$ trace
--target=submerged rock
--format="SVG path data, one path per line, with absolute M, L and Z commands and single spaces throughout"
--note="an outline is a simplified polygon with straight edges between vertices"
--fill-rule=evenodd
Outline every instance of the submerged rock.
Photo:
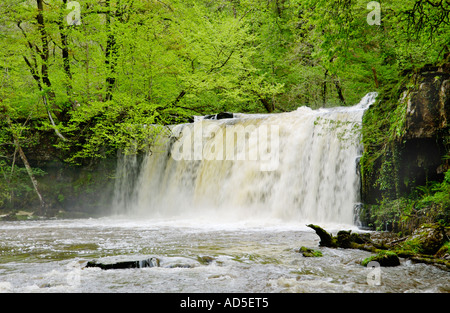
M 204 119 L 217 120 L 225 119 L 234 118 L 234 114 L 232 113 L 226 112 L 222 112 L 214 115 L 206 115 L 204 118 Z
M 155 258 L 150 258 L 148 259 L 141 260 L 135 261 L 124 261 L 112 263 L 99 263 L 96 261 L 89 261 L 86 265 L 85 267 L 95 267 L 100 268 L 104 270 L 119 269 L 141 268 L 152 267 L 159 267 L 159 263 L 160 263 L 159 259 Z
M 198 255 L 197 260 L 200 264 L 206 265 L 211 264 L 214 260 L 215 262 L 215 258 L 210 256 L 199 256 Z
M 147 259 L 141 260 L 124 261 L 112 262 L 98 262 L 95 260 L 87 262 L 85 268 L 94 267 L 100 268 L 104 270 L 122 269 L 145 268 L 158 267 L 165 268 L 193 268 L 202 265 L 207 265 L 213 262 L 215 258 L 207 256 L 199 256 L 197 260 L 189 258 L 183 257 L 166 257 L 160 258 L 152 257 Z
M 302 246 L 299 250 L 299 253 L 303 253 L 301 254 L 305 257 L 320 257 L 322 256 L 322 252 L 318 250 L 316 250 Z
M 391 267 L 400 265 L 400 260 L 396 253 L 389 251 L 380 251 L 377 255 L 366 258 L 361 264 L 366 267 L 369 263 L 374 261 L 379 263 L 381 267 Z

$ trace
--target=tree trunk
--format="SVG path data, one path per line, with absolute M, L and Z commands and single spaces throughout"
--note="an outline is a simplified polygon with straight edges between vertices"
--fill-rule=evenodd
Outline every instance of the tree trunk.
M 275 109 L 275 108 L 272 102 L 271 102 L 265 98 L 260 97 L 259 99 L 266 109 L 268 113 L 272 113 Z
M 340 100 L 343 104 L 344 105 L 346 105 L 346 103 L 342 90 L 341 86 L 339 82 L 340 81 L 336 79 L 334 82 L 338 93 L 338 96 Z
M 116 43 L 116 39 L 113 33 L 112 26 L 111 15 L 112 17 L 112 5 L 110 0 L 106 0 L 105 3 L 108 8 L 108 12 L 106 14 L 106 26 L 108 35 L 107 36 L 107 42 L 105 54 L 105 64 L 108 71 L 106 81 L 106 100 L 112 100 L 112 91 L 114 87 L 116 81 L 115 74 L 115 67 L 117 59 L 117 55 L 118 51 Z
M 376 69 L 373 67 L 372 66 L 372 70 L 374 77 L 375 84 L 376 88 L 379 88 L 379 83 L 378 81 Z
M 39 30 L 42 47 L 39 48 L 29 40 L 25 31 L 21 26 L 21 22 L 16 23 L 27 41 L 27 45 L 30 51 L 32 64 L 24 54 L 23 58 L 37 84 L 40 91 L 47 92 L 49 102 L 54 104 L 55 95 L 51 88 L 52 86 L 49 76 L 48 64 L 49 60 L 49 46 L 48 35 L 45 28 L 45 24 L 43 12 L 44 12 L 44 0 L 36 0 L 38 12 L 36 16 L 37 29 Z M 59 108 L 55 105 L 54 112 L 58 120 L 63 120 L 64 113 L 60 112 Z M 41 60 L 40 70 L 36 56 L 38 56 Z M 68 56 L 68 50 L 66 52 Z
M 15 132 L 13 128 L 12 122 L 9 116 L 7 115 L 6 114 L 6 118 L 9 125 L 10 126 L 13 137 L 14 144 L 16 149 L 19 153 L 19 155 L 24 165 L 32 183 L 34 190 L 38 197 L 40 202 L 40 213 L 41 215 L 45 214 L 45 209 L 46 205 L 44 200 L 40 192 L 38 187 L 38 183 L 34 175 L 31 167 L 27 159 L 25 154 L 22 149 L 20 145 L 19 137 L 18 136 Z
M 64 26 L 64 18 L 62 14 L 61 13 L 60 20 L 58 23 L 58 25 L 60 33 L 60 37 L 62 48 L 61 46 L 62 52 L 63 66 L 67 81 L 66 86 L 67 90 L 66 91 L 69 98 L 70 100 L 72 88 L 72 75 L 70 65 L 69 50 L 68 41 L 67 30 Z M 67 0 L 63 0 L 64 8 L 65 8 L 67 4 Z
M 41 35 L 42 48 L 40 51 L 40 56 L 42 61 L 41 68 L 41 77 L 43 82 L 46 86 L 50 88 L 51 84 L 48 73 L 49 46 L 47 33 L 46 33 L 43 13 L 44 9 L 43 4 L 43 0 L 37 0 L 38 13 L 36 17 L 38 28 Z
M 325 109 L 326 105 L 326 100 L 327 88 L 327 84 L 328 70 L 326 70 L 324 76 L 323 88 L 322 101 L 322 105 Z
M 33 185 L 33 187 L 39 199 L 40 203 L 40 208 L 41 210 L 40 215 L 45 214 L 45 203 L 43 198 L 40 192 L 38 187 L 38 183 L 32 171 L 32 169 L 28 162 L 28 161 L 21 147 L 17 138 L 14 138 L 14 142 L 21 158 L 26 168 L 28 174 Z

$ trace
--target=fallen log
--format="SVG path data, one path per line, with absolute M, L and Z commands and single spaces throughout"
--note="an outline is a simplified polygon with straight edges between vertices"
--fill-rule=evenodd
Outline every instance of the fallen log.
M 444 237 L 435 235 L 430 236 L 431 231 L 423 233 L 425 229 L 429 229 L 433 230 L 432 227 L 422 227 L 418 229 L 421 231 L 420 238 L 415 232 L 412 236 L 399 240 L 395 240 L 388 244 L 383 242 L 379 243 L 372 241 L 369 233 L 363 234 L 352 233 L 351 231 L 339 231 L 336 237 L 329 233 L 319 226 L 311 224 L 306 225 L 313 229 L 320 238 L 319 246 L 333 248 L 358 249 L 376 253 L 381 263 L 389 264 L 388 266 L 393 266 L 401 264 L 395 258 L 401 257 L 409 259 L 413 262 L 418 263 L 423 263 L 432 265 L 436 265 L 445 270 L 450 270 L 450 260 L 444 258 L 448 255 L 444 252 L 449 248 L 442 246 L 441 250 L 446 250 L 443 252 L 438 252 L 434 255 L 423 254 L 414 250 L 424 251 L 436 251 L 441 243 L 441 245 L 445 243 Z M 436 237 L 440 240 L 437 245 L 435 241 Z M 428 248 L 432 243 L 433 250 Z M 444 257 L 439 257 L 441 253 Z M 425 250 L 423 246 L 429 249 Z M 431 237 L 434 240 L 429 240 Z M 398 243 L 404 243 L 401 245 Z
M 158 267 L 159 265 L 159 260 L 156 258 L 152 258 L 143 260 L 135 261 L 126 261 L 110 263 L 98 263 L 96 260 L 87 262 L 86 266 L 84 266 L 88 268 L 91 267 L 95 267 L 100 268 L 104 270 L 119 269 L 144 268 L 149 267 Z
M 307 225 L 307 226 L 313 229 L 320 238 L 319 246 L 335 248 L 356 248 L 371 251 L 380 247 L 374 243 L 370 239 L 370 234 L 361 234 L 353 233 L 350 231 L 344 231 L 342 230 L 338 232 L 336 237 L 330 234 L 319 226 L 311 224 Z
M 307 226 L 313 229 L 320 238 L 319 246 L 328 247 L 333 247 L 333 248 L 337 247 L 337 245 L 336 240 L 334 240 L 332 235 L 331 235 L 323 229 L 317 225 L 309 224 Z

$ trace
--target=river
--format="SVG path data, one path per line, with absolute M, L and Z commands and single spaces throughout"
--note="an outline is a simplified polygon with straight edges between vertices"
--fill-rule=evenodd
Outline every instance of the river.
M 0 291 L 22 293 L 119 293 L 293 293 L 313 293 L 358 292 L 370 293 L 401 292 L 450 292 L 450 273 L 432 265 L 415 264 L 403 258 L 399 267 L 371 269 L 361 266 L 359 262 L 372 254 L 364 251 L 349 249 L 334 249 L 318 247 L 319 237 L 303 224 L 256 221 L 236 223 L 212 223 L 195 220 L 150 220 L 109 217 L 95 219 L 0 222 Z M 160 260 L 158 267 L 111 270 L 84 267 L 89 260 L 107 263 L 122 261 L 139 260 L 153 258 Z M 322 251 L 323 256 L 315 258 L 304 257 L 298 250 L 301 245 Z M 378 281 L 373 280 L 373 272 L 379 270 Z M 336 224 L 336 230 L 344 226 Z M 328 230 L 334 231 L 331 224 Z

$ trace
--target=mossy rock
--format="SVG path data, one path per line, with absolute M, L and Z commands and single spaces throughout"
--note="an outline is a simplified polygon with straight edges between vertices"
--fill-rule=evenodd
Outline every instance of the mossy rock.
M 430 255 L 435 255 L 444 244 L 446 240 L 445 229 L 441 225 L 435 224 L 425 224 L 415 230 L 408 240 L 406 240 L 402 245 L 403 250 L 409 250 L 415 253 Z
M 352 244 L 352 240 L 351 231 L 346 231 L 342 230 L 337 233 L 337 243 L 338 247 L 345 248 L 351 248 Z
M 301 254 L 305 257 L 322 257 L 322 252 L 318 250 L 316 250 L 302 246 L 299 250 L 299 253 L 303 253 Z
M 0 220 L 3 221 L 17 221 L 19 220 L 17 215 L 14 213 L 9 213 L 11 214 L 7 214 L 0 217 Z
M 436 253 L 435 256 L 438 257 L 443 258 L 447 256 L 450 256 L 450 241 L 446 241 Z
M 215 259 L 214 257 L 208 256 L 197 256 L 197 261 L 202 264 L 205 265 L 211 264 Z
M 380 251 L 378 254 L 367 258 L 362 261 L 361 265 L 366 266 L 371 262 L 373 261 L 377 262 L 383 267 L 391 267 L 400 265 L 400 261 L 399 258 L 396 253 L 395 253 L 391 251 Z

